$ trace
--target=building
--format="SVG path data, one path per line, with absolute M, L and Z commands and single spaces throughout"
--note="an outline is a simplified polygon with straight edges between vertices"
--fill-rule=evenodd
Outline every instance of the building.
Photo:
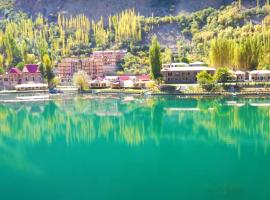
M 215 73 L 215 69 L 213 68 L 208 67 L 204 66 L 200 66 L 199 64 L 190 65 L 192 66 L 186 64 L 185 67 L 183 64 L 180 68 L 179 65 L 176 67 L 166 67 L 161 70 L 161 75 L 162 73 L 165 82 L 168 83 L 196 83 L 197 81 L 197 74 L 202 71 L 205 71 L 213 75 Z M 172 65 L 175 66 L 177 65 Z
M 194 67 L 207 66 L 206 63 L 199 61 L 195 62 L 189 64 L 190 67 Z
M 106 80 L 102 80 L 96 79 L 91 81 L 90 80 L 89 87 L 92 89 L 96 89 L 105 88 L 109 88 L 111 86 L 111 82 Z
M 236 80 L 236 81 L 241 82 L 245 81 L 246 79 L 246 73 L 242 71 L 237 70 L 237 71 L 234 72 Z
M 22 74 L 22 83 L 26 83 L 30 82 L 35 83 L 40 83 L 42 82 L 42 78 L 41 74 L 39 70 L 39 65 L 35 64 L 26 64 L 23 69 Z
M 270 80 L 270 70 L 256 70 L 249 72 L 249 79 L 250 81 L 259 82 L 269 82 Z
M 118 65 L 121 60 L 123 60 L 125 55 L 126 55 L 126 51 L 122 50 L 117 50 L 119 51 L 96 51 L 92 53 L 89 57 L 80 59 L 78 58 L 66 58 L 61 61 L 58 65 L 58 72 L 60 77 L 63 84 L 68 84 L 72 82 L 72 78 L 74 74 L 80 70 L 82 70 L 86 72 L 91 79 L 95 79 L 98 77 L 102 77 L 106 75 L 114 75 L 118 69 Z
M 122 60 L 123 60 L 127 52 L 128 51 L 123 50 L 119 50 L 117 51 L 97 51 L 93 52 L 92 56 L 95 61 L 101 61 L 96 65 L 101 68 L 102 68 L 104 74 L 109 75 L 111 75 L 118 70 L 118 63 Z
M 61 63 L 58 64 L 58 74 L 61 78 L 61 81 L 64 83 L 72 83 L 72 78 L 74 73 L 80 71 L 78 70 L 82 70 L 82 65 L 81 60 L 80 60 L 76 58 L 66 58 L 62 59 Z
M 163 63 L 162 68 L 166 68 L 179 67 L 188 67 L 189 65 L 189 64 L 181 62 L 179 63 L 174 63 L 164 64 Z
M 7 72 L 0 77 L 0 88 L 5 89 L 15 89 L 15 86 L 18 85 L 25 83 L 30 83 L 28 82 L 35 83 L 40 83 L 42 82 L 42 78 L 41 74 L 39 70 L 39 65 L 33 64 L 28 64 L 26 65 L 25 65 L 22 71 L 15 67 L 11 67 Z
M 81 59 L 82 68 L 80 69 L 86 72 L 90 78 L 94 79 L 95 78 L 100 77 L 104 75 L 103 66 L 102 60 L 96 59 L 92 58 L 94 57 L 91 57 L 87 58 Z
M 16 85 L 21 84 L 22 82 L 22 74 L 21 70 L 18 69 L 14 67 L 12 67 L 3 75 L 2 75 L 1 79 L 2 81 L 0 83 L 0 87 L 3 89 L 14 89 Z
M 17 91 L 26 91 L 41 90 L 48 90 L 48 84 L 38 83 L 26 83 L 28 84 L 24 84 L 16 85 L 15 88 Z

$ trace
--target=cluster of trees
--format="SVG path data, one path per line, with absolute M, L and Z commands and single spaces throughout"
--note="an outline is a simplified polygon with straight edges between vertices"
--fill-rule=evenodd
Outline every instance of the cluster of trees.
M 142 35 L 141 20 L 139 15 L 133 10 L 128 9 L 116 15 L 110 16 L 109 17 L 109 30 L 113 32 L 115 37 L 114 40 L 117 42 L 125 42 L 129 41 L 136 42 L 140 41 L 142 39 Z
M 225 83 L 234 79 L 234 77 L 233 75 L 228 68 L 218 68 L 214 75 L 212 75 L 205 71 L 203 71 L 197 74 L 197 78 L 198 82 L 205 91 L 212 91 L 216 88 L 216 84 L 219 83 Z
M 0 72 L 4 71 L 11 66 L 23 66 L 22 63 L 39 62 L 43 63 L 43 58 L 46 54 L 49 56 L 52 64 L 54 65 L 63 57 L 67 56 L 89 54 L 92 50 L 92 48 L 107 48 L 116 43 L 130 42 L 134 43 L 141 40 L 141 33 L 140 16 L 136 14 L 134 10 L 126 10 L 108 18 L 109 24 L 106 28 L 103 18 L 96 22 L 95 21 L 91 21 L 84 15 L 73 16 L 67 17 L 63 15 L 58 15 L 57 22 L 49 22 L 48 19 L 40 14 L 34 19 L 30 18 L 24 13 L 20 13 L 20 15 L 14 14 L 5 19 L 0 22 L 2 29 L 0 32 Z
M 244 38 L 236 39 L 231 39 L 217 38 L 212 40 L 210 48 L 209 57 L 210 62 L 212 66 L 221 67 L 225 67 L 236 68 L 246 70 L 253 70 L 257 68 L 264 69 L 270 69 L 270 58 L 269 60 L 270 52 L 270 33 L 263 33 L 259 35 L 258 34 Z

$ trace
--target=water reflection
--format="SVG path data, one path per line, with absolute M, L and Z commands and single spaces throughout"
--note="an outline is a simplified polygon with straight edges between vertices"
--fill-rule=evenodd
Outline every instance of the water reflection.
M 239 149 L 242 144 L 249 143 L 267 148 L 270 142 L 269 133 L 270 124 L 269 120 L 270 114 L 270 99 L 183 99 L 175 97 L 154 97 L 148 98 L 134 97 L 130 98 L 112 97 L 102 97 L 96 98 L 89 96 L 66 100 L 58 100 L 49 102 L 37 103 L 32 103 L 0 104 L 0 146 L 3 147 L 3 141 L 9 140 L 10 141 L 32 143 L 32 144 L 44 142 L 49 144 L 61 139 L 68 144 L 79 143 L 90 143 L 102 139 L 126 144 L 131 146 L 136 145 L 142 145 L 149 140 L 159 144 L 161 140 L 194 140 L 204 142 L 218 142 L 234 146 Z

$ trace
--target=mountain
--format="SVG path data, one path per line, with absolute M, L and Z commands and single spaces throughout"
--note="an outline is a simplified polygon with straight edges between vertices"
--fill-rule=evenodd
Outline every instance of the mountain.
M 84 13 L 89 17 L 93 19 L 99 19 L 102 15 L 105 19 L 109 15 L 116 13 L 129 8 L 133 8 L 142 15 L 147 16 L 151 16 L 152 14 L 156 16 L 175 15 L 181 12 L 191 12 L 199 10 L 204 8 L 211 7 L 220 7 L 221 5 L 225 5 L 232 2 L 234 0 L 207 0 L 203 1 L 197 0 L 97 0 L 99 1 L 93 0 L 33 0 L 15 0 L 15 4 L 16 8 L 24 11 L 31 14 L 42 13 L 47 16 L 51 15 L 55 15 L 57 13 L 62 13 L 72 15 Z

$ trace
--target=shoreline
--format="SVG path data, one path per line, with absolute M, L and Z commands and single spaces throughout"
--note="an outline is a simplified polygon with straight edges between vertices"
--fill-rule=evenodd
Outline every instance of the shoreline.
M 175 96 L 190 97 L 194 97 L 198 96 L 203 97 L 249 97 L 247 96 L 256 97 L 266 97 L 270 96 L 270 91 L 256 91 L 234 92 L 185 92 L 181 93 L 159 92 L 154 92 L 150 90 L 131 90 L 133 89 L 125 90 L 104 90 L 100 89 L 98 90 L 92 90 L 81 92 L 73 90 L 66 90 L 65 89 L 64 94 L 68 95 L 69 94 L 79 94 L 86 95 L 84 94 L 101 95 L 132 95 L 153 96 Z M 12 90 L 10 91 L 0 91 L 0 96 L 2 95 L 31 94 L 40 94 L 40 93 L 44 94 L 48 93 L 49 94 L 47 90 L 22 91 L 16 91 Z

